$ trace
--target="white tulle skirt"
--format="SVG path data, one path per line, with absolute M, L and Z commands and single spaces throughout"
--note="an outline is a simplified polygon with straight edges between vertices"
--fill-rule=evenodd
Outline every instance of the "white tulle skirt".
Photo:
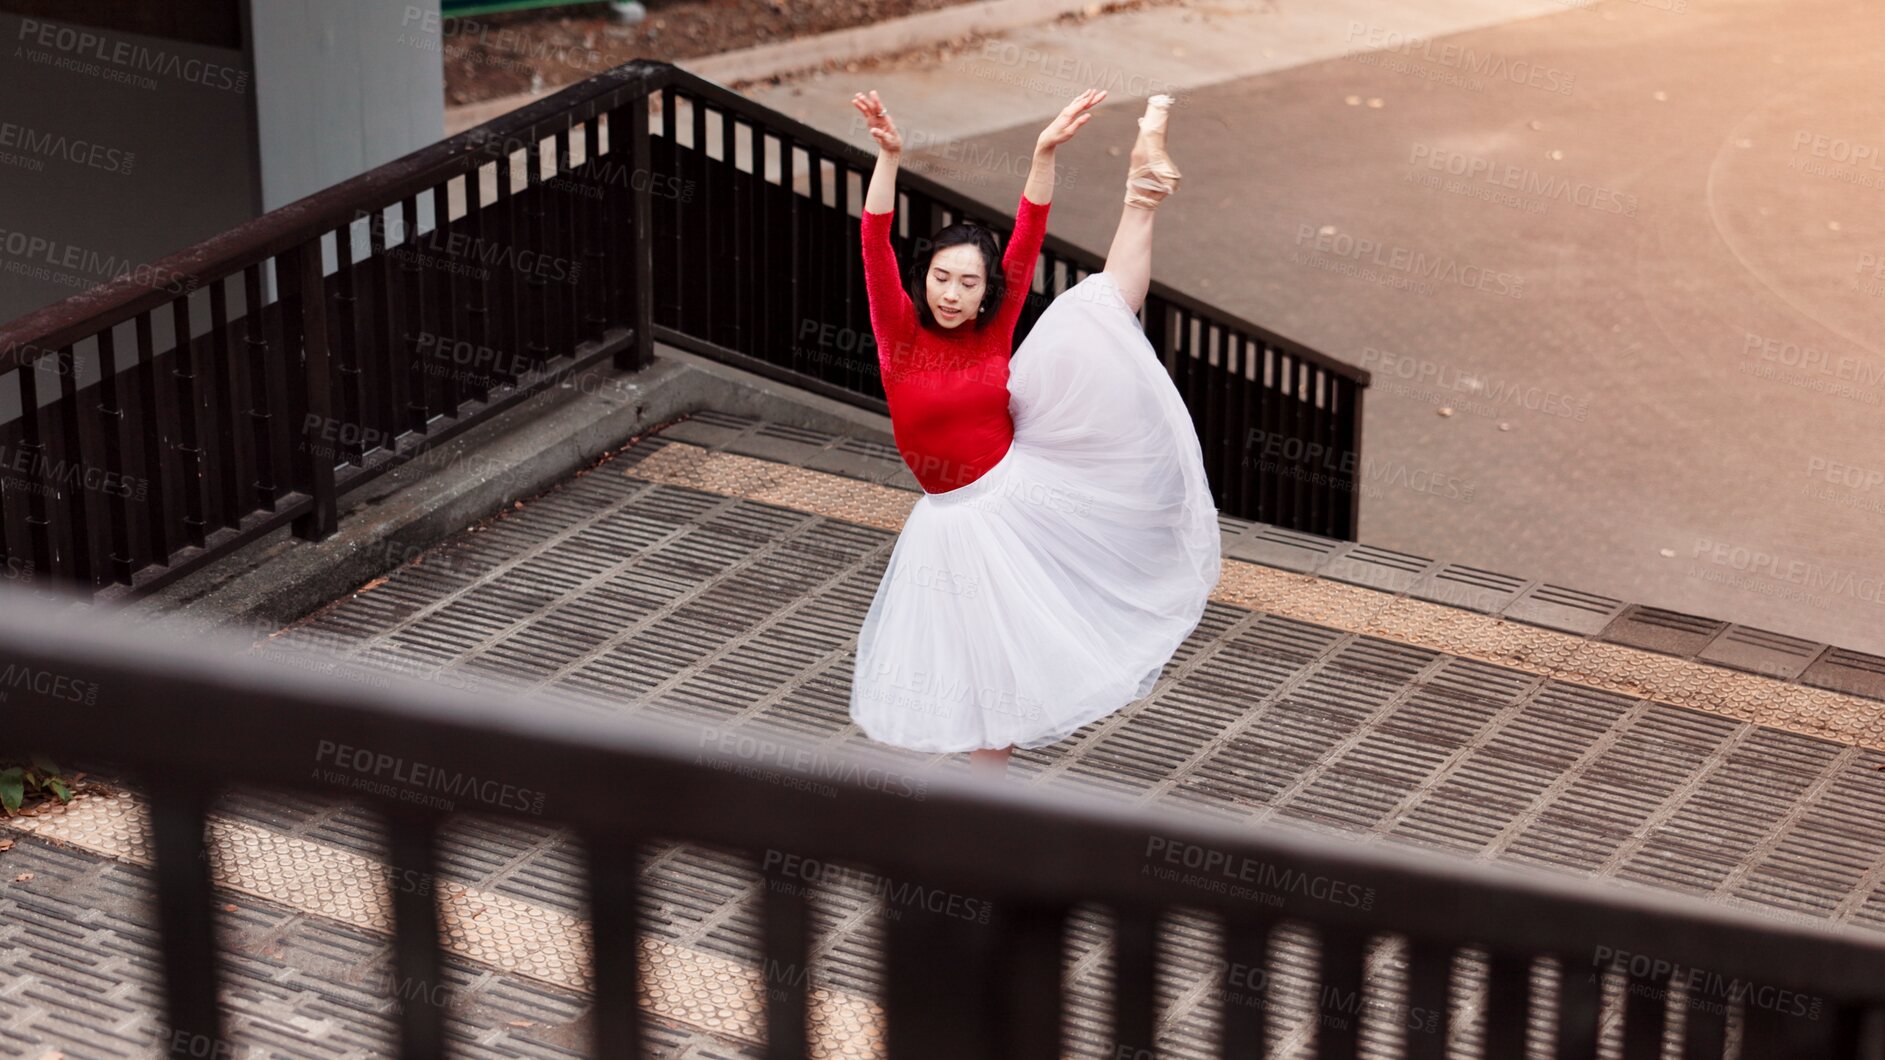
M 1010 410 L 1016 432 L 1009 452 L 972 484 L 919 498 L 901 532 L 859 634 L 849 713 L 867 736 L 879 742 L 929 752 L 1045 746 L 1148 694 L 1173 653 L 1199 622 L 1220 571 L 1220 534 L 1196 436 L 1188 411 L 1110 275 L 1100 271 L 1059 295 L 1033 327 L 1010 363 Z

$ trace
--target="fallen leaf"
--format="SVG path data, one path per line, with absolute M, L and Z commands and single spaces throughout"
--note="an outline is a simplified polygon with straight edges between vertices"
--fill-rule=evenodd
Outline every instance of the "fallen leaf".
M 35 874 L 31 872 L 24 872 L 17 875 L 13 878 L 13 882 L 24 882 L 29 881 L 35 878 Z
M 223 911 L 232 913 L 237 912 L 239 907 L 235 904 L 226 904 L 222 906 Z
M 0 852 L 3 852 L 12 848 L 15 841 L 12 839 L 0 839 Z
M 524 1020 L 517 1020 L 513 1020 L 507 1021 L 509 1026 L 515 1028 L 526 1028 L 535 1026 L 534 1021 Z

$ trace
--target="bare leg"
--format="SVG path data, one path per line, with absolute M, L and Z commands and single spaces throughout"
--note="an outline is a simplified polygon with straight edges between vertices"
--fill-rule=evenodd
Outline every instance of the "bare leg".
M 972 774 L 993 777 L 1000 777 L 1006 774 L 1013 746 L 996 749 L 983 749 L 970 752 L 970 769 Z
M 1146 113 L 1138 120 L 1139 132 L 1130 157 L 1128 184 L 1122 214 L 1103 269 L 1114 277 L 1130 309 L 1137 312 L 1142 305 L 1150 284 L 1153 223 L 1157 204 L 1176 189 L 1180 174 L 1165 151 L 1165 129 L 1172 96 L 1158 95 L 1149 98 Z
M 1126 204 L 1122 209 L 1122 215 L 1107 255 L 1104 270 L 1113 276 L 1130 310 L 1137 313 L 1143 304 L 1150 283 L 1154 209 Z

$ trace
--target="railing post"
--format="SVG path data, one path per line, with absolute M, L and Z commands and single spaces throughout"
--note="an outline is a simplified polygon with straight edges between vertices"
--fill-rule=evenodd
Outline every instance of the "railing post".
M 595 1055 L 606 1060 L 632 1060 L 641 1056 L 642 1014 L 639 989 L 642 981 L 639 858 L 638 847 L 626 837 L 593 831 L 585 839 L 587 846 L 595 1024 Z
M 300 442 L 292 456 L 291 484 L 311 496 L 314 509 L 293 521 L 294 536 L 306 540 L 322 540 L 337 531 L 338 516 L 333 451 L 323 440 L 332 433 L 330 364 L 320 238 L 316 236 L 279 260 L 289 272 L 283 287 L 285 357 L 291 358 L 287 366 L 291 371 L 299 360 L 300 376 L 290 373 L 290 407 L 295 418 L 289 429 Z
M 1119 1060 L 1156 1060 L 1158 935 L 1160 920 L 1158 912 L 1151 909 L 1123 908 L 1118 910 L 1115 923 L 1114 988 L 1112 1011 L 1112 1055 Z
M 218 961 L 214 927 L 211 870 L 204 836 L 208 799 L 199 788 L 166 784 L 152 788 L 150 817 L 157 879 L 157 898 L 167 1018 L 162 1047 L 165 1056 L 184 1057 L 224 1048 L 217 993 Z
M 443 1015 L 445 1007 L 436 890 L 436 819 L 425 812 L 402 808 L 389 813 L 395 938 L 392 994 L 399 1007 L 399 1055 L 405 1060 L 443 1057 L 445 1049 Z
M 1000 993 L 1013 987 L 999 979 L 998 950 L 1002 945 L 988 925 L 969 924 L 919 902 L 894 902 L 887 896 L 884 969 L 885 1043 L 888 1060 L 951 1060 L 998 1057 L 1007 1053 L 1008 1029 L 1000 1025 Z M 899 891 L 907 885 L 919 894 L 935 889 L 930 882 L 898 881 Z
M 810 932 L 808 905 L 804 890 L 769 861 L 761 868 L 765 875 L 762 981 L 765 993 L 768 1060 L 804 1060 L 808 1055 L 808 1019 Z
M 638 370 L 653 364 L 654 252 L 649 96 L 642 96 L 628 105 L 631 161 L 633 261 L 632 316 L 634 343 L 617 351 L 614 365 L 620 370 Z M 674 117 L 668 114 L 665 119 L 671 132 Z M 612 150 L 615 131 L 611 128 Z
M 1346 462 L 1353 468 L 1347 491 L 1347 521 L 1346 538 L 1351 541 L 1359 540 L 1359 514 L 1362 484 L 1365 480 L 1365 472 L 1362 463 L 1362 450 L 1364 398 L 1367 387 L 1364 383 L 1350 381 L 1346 388 L 1350 395 L 1348 432 L 1345 440 L 1352 459 Z

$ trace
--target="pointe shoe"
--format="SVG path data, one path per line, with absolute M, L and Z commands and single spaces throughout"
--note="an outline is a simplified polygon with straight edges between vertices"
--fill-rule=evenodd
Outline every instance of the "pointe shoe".
M 1138 119 L 1140 133 L 1132 151 L 1125 200 L 1127 205 L 1153 209 L 1178 187 L 1181 174 L 1165 150 L 1165 136 L 1169 108 L 1176 101 L 1170 95 L 1158 94 L 1149 98 L 1145 115 Z

